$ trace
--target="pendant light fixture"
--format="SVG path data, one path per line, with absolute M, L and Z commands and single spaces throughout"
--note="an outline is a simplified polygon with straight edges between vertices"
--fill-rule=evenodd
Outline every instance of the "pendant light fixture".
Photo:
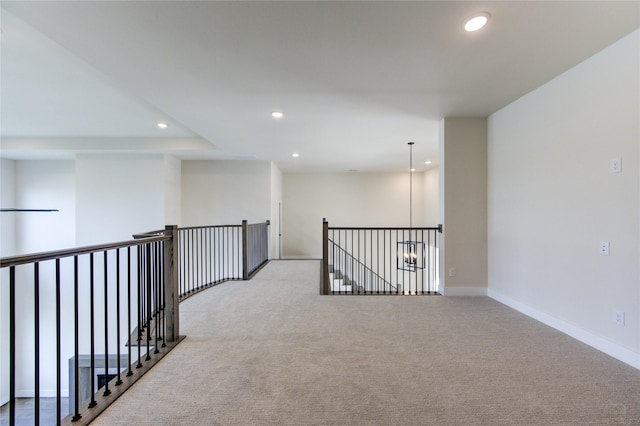
M 419 269 L 424 269 L 425 261 L 425 243 L 422 241 L 417 241 L 416 234 L 413 230 L 412 215 L 412 181 L 414 169 L 412 162 L 412 153 L 414 142 L 408 143 L 410 149 L 409 174 L 409 219 L 408 240 L 397 242 L 397 268 L 406 271 L 415 272 Z M 405 238 L 405 230 L 402 237 Z

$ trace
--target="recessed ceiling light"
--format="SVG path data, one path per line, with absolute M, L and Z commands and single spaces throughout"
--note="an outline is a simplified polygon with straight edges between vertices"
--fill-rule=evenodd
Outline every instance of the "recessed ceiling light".
M 157 126 L 162 129 L 164 129 L 168 127 L 168 125 L 166 123 L 160 122 L 156 124 L 158 125 Z
M 411 172 L 415 172 L 417 170 L 415 168 L 411 168 L 410 170 Z
M 278 111 L 275 111 L 271 114 L 273 118 L 277 119 L 281 119 L 283 117 L 283 113 Z
M 490 16 L 489 13 L 484 12 L 474 15 L 466 20 L 464 26 L 464 30 L 468 32 L 473 32 L 478 30 L 484 27 L 488 21 Z
M 433 163 L 432 162 L 428 160 L 424 162 L 426 163 L 425 164 L 429 165 L 429 164 Z
M 299 157 L 299 153 L 294 153 L 293 152 L 292 157 L 297 158 Z

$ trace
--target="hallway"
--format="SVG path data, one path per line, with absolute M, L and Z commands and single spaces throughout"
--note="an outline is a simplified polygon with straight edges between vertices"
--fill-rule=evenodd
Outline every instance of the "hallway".
M 194 296 L 181 303 L 181 333 L 188 337 L 93 423 L 99 425 L 130 424 L 256 425 L 275 424 L 387 425 L 444 424 L 640 424 L 640 371 L 622 363 L 486 297 L 318 296 L 319 261 L 302 261 L 272 261 L 250 281 L 225 283 Z

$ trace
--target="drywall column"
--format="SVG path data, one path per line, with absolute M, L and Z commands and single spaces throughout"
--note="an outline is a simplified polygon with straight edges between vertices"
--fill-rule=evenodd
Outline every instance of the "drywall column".
M 486 295 L 487 280 L 487 118 L 446 118 L 440 121 L 440 218 L 444 228 L 441 262 L 441 288 L 444 283 L 444 295 Z

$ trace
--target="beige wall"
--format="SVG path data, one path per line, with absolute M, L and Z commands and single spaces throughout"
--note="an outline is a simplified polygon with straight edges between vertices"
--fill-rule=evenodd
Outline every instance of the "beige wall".
M 425 222 L 429 227 L 436 226 L 440 223 L 439 210 L 439 168 L 435 167 L 428 170 L 423 173 L 424 179 L 423 189 Z
M 631 364 L 640 368 L 640 223 L 639 195 L 640 93 L 640 31 L 630 35 L 489 117 L 488 161 L 489 165 L 489 294 Z M 609 173 L 609 161 L 615 157 L 622 158 L 622 174 Z M 615 309 L 626 312 L 625 327 L 613 323 L 612 314 Z M 610 241 L 610 256 L 599 255 L 599 241 Z
M 165 155 L 164 160 L 164 215 L 165 225 L 180 225 L 182 221 L 182 198 L 181 194 L 182 190 L 181 185 L 182 176 L 181 171 L 181 160 L 172 156 Z
M 322 218 L 327 218 L 330 226 L 361 227 L 365 226 L 380 227 L 405 227 L 409 225 L 409 173 L 342 173 L 320 174 L 283 174 L 283 254 L 287 257 L 320 258 L 322 253 Z M 413 226 L 433 226 L 425 222 L 424 191 L 424 179 L 421 172 L 416 172 L 413 179 Z
M 240 224 L 245 218 L 250 223 L 263 222 L 271 217 L 271 162 L 267 161 L 188 161 L 184 160 L 182 164 L 182 219 L 185 226 L 217 225 Z
M 164 155 L 96 155 L 78 155 L 76 162 L 76 220 L 77 242 L 79 246 L 129 240 L 132 234 L 165 228 L 164 179 Z
M 486 294 L 487 278 L 487 156 L 487 126 L 485 118 L 446 118 L 441 121 L 440 140 L 440 190 L 441 197 L 440 216 L 444 229 L 443 248 L 445 254 L 440 258 L 444 262 L 442 274 L 445 295 L 477 295 Z M 455 267 L 455 276 L 451 276 L 450 269 Z

